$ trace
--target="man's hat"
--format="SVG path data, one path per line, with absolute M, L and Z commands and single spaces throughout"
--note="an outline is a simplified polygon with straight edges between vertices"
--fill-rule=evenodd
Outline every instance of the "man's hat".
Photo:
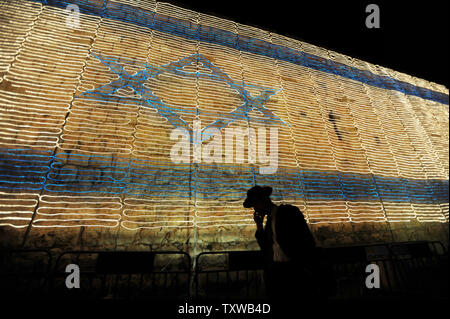
M 249 208 L 253 207 L 255 202 L 259 199 L 265 198 L 269 198 L 272 192 L 272 188 L 269 186 L 262 187 L 257 185 L 248 190 L 247 193 L 247 197 L 244 202 L 243 205 L 245 208 Z

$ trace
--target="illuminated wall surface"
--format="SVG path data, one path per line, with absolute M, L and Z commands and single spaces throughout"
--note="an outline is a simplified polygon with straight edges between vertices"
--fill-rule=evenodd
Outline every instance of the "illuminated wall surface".
M 336 245 L 385 241 L 438 240 L 448 243 L 449 109 L 448 88 L 262 30 L 179 8 L 163 2 L 123 0 L 117 1 L 69 1 L 80 8 L 79 28 L 66 24 L 68 1 L 0 1 L 0 230 L 2 246 L 66 248 L 143 249 L 180 249 L 195 253 L 206 250 L 255 249 L 253 211 L 242 207 L 246 190 L 255 184 L 273 186 L 273 201 L 295 204 L 302 210 L 319 245 Z M 201 120 L 202 127 L 216 127 L 222 131 L 232 127 L 278 129 L 278 168 L 274 174 L 260 174 L 259 163 L 173 163 L 169 154 L 176 141 L 169 139 L 173 128 L 184 128 L 191 131 L 194 120 Z

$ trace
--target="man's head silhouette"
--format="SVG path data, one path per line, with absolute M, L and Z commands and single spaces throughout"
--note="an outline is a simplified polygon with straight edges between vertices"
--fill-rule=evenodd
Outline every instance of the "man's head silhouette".
M 273 189 L 269 186 L 262 187 L 262 186 L 257 185 L 247 190 L 247 197 L 242 205 L 246 208 L 254 208 L 257 213 L 263 214 L 267 214 L 270 208 L 272 203 L 270 197 Z

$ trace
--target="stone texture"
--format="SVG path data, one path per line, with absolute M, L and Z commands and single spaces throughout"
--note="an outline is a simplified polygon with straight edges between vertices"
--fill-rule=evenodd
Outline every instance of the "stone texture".
M 448 105 L 383 89 L 315 69 L 230 47 L 179 37 L 173 34 L 111 19 L 81 14 L 81 30 L 71 29 L 65 24 L 65 10 L 26 1 L 4 1 L 4 9 L 10 20 L 0 21 L 5 39 L 0 56 L 0 146 L 1 157 L 0 230 L 1 248 L 48 248 L 57 253 L 67 250 L 102 250 L 185 251 L 193 258 L 201 252 L 232 250 L 257 250 L 252 212 L 242 207 L 245 191 L 255 183 L 274 187 L 272 198 L 278 203 L 293 203 L 303 211 L 318 245 L 328 247 L 344 245 L 425 240 L 437 240 L 448 246 L 448 143 Z M 259 172 L 261 162 L 224 164 L 225 154 L 221 154 L 222 163 L 193 163 L 192 147 L 186 164 L 174 164 L 170 156 L 173 143 L 171 133 L 174 126 L 192 128 L 194 120 L 202 120 L 202 129 L 220 119 L 230 128 L 266 128 L 266 124 L 279 127 L 278 174 L 266 175 Z M 429 88 L 448 95 L 448 89 L 299 41 L 151 0 L 146 7 L 161 14 L 189 20 L 189 25 L 201 24 L 226 30 L 241 41 L 249 37 L 315 55 L 313 63 L 338 62 L 350 67 Z M 266 96 L 266 100 L 250 104 L 253 110 L 226 123 L 228 113 L 254 99 Z M 154 108 L 162 103 L 170 112 Z M 248 160 L 250 152 L 246 146 L 243 157 Z M 138 8 L 143 3 L 131 1 Z M 144 69 L 148 77 L 140 78 Z

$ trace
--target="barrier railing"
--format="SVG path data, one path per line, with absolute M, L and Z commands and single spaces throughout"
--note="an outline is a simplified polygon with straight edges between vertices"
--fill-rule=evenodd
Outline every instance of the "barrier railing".
M 140 299 L 146 298 L 151 299 L 185 299 L 190 297 L 189 290 L 191 274 L 191 262 L 190 257 L 186 252 L 163 251 L 152 252 L 134 251 L 70 251 L 62 253 L 57 259 L 52 279 L 52 293 L 54 297 L 61 298 Z M 69 274 L 64 271 L 68 264 L 76 264 L 80 270 L 80 289 L 68 289 L 66 285 L 66 279 Z
M 447 265 L 447 251 L 441 242 L 409 242 L 407 243 L 377 244 L 327 248 L 321 248 L 320 254 L 325 271 L 331 271 L 336 283 L 334 298 L 338 299 L 349 298 L 391 298 L 412 296 L 417 295 L 430 296 L 429 291 L 434 291 L 435 296 L 442 296 L 449 293 L 441 283 Z M 202 253 L 197 256 L 195 275 L 195 289 L 196 297 L 200 299 L 206 298 L 265 298 L 263 275 L 263 257 L 259 251 L 223 251 Z M 380 280 L 380 288 L 367 288 L 366 279 L 370 273 L 365 271 L 368 264 L 375 264 L 379 266 Z M 242 273 L 247 274 L 256 274 L 257 280 L 248 280 L 239 275 Z M 318 284 L 325 285 L 321 278 L 317 278 Z M 215 257 L 212 261 L 208 262 L 206 256 Z M 330 276 L 330 274 L 323 274 L 317 273 L 316 276 Z M 326 290 L 328 288 L 324 286 L 318 289 Z
M 69 251 L 61 253 L 54 264 L 51 252 L 43 249 L 0 250 L 0 292 L 2 296 L 13 297 L 95 298 L 129 299 L 185 299 L 189 298 L 202 299 L 257 299 L 265 297 L 264 273 L 264 261 L 262 251 L 233 251 L 203 252 L 196 256 L 195 268 L 192 272 L 191 258 L 187 253 L 174 251 Z M 429 241 L 364 245 L 343 247 L 322 248 L 320 254 L 331 267 L 331 271 L 336 283 L 335 299 L 352 298 L 441 297 L 448 296 L 448 252 L 441 242 Z M 370 289 L 366 287 L 366 268 L 370 263 L 379 265 L 380 273 L 380 289 Z M 80 289 L 69 289 L 65 283 L 71 272 L 66 272 L 66 267 L 71 264 L 78 265 L 80 272 Z M 194 290 L 191 296 L 190 289 L 191 278 Z
M 48 250 L 40 249 L 9 249 L 7 250 L 0 250 L 0 294 L 2 297 L 15 298 L 39 297 L 47 294 L 49 289 L 50 272 L 52 263 L 52 255 Z
M 416 296 L 431 296 L 430 293 L 440 297 L 449 291 L 442 284 L 442 279 L 446 276 L 447 252 L 441 242 L 397 242 L 399 243 L 377 244 L 346 247 L 326 248 L 327 252 L 333 265 L 337 286 L 336 298 L 372 298 L 376 297 L 385 298 Z M 364 280 L 370 274 L 365 272 L 366 267 L 370 263 L 379 265 L 380 275 L 380 289 L 368 289 Z
M 335 298 L 356 298 L 382 296 L 387 296 L 396 284 L 396 279 L 393 273 L 391 258 L 391 253 L 388 246 L 384 244 L 374 244 L 368 245 L 326 248 L 325 250 L 333 269 L 337 287 Z M 366 267 L 370 264 L 374 264 L 378 265 L 380 272 L 380 288 L 376 289 L 368 289 L 365 282 L 369 273 L 366 273 Z
M 404 296 L 417 297 L 424 296 L 429 297 L 440 297 L 448 295 L 448 255 L 447 251 L 441 242 L 414 242 L 396 243 L 388 244 L 392 253 L 392 263 L 393 261 L 396 276 L 399 282 L 399 287 L 395 290 Z
M 195 283 L 195 290 L 196 298 L 201 299 L 217 299 L 226 298 L 241 299 L 239 298 L 251 299 L 264 298 L 265 294 L 263 276 L 263 266 L 264 264 L 262 251 L 223 251 L 219 252 L 203 252 L 196 256 Z

